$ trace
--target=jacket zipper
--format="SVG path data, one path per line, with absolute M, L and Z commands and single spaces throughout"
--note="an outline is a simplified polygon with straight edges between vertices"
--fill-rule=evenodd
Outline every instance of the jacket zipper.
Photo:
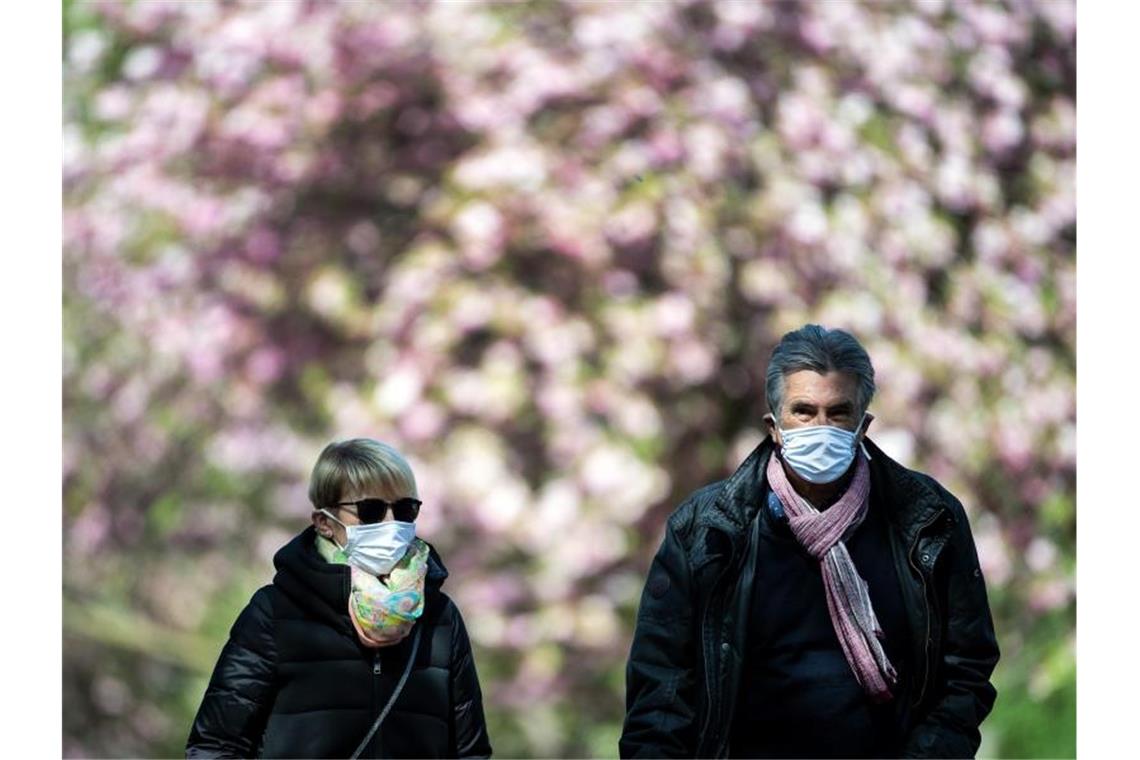
M 373 653 L 372 672 L 374 678 L 372 688 L 373 710 L 374 712 L 379 701 L 380 683 L 378 679 L 382 672 L 380 653 L 378 650 Z M 377 751 L 375 748 L 379 740 L 378 736 L 372 739 L 373 753 Z M 380 755 L 374 754 L 370 755 L 364 754 L 364 757 L 377 757 Z
M 744 565 L 743 558 L 740 552 L 732 551 L 728 556 L 725 564 L 711 586 L 709 597 L 710 602 L 704 612 L 701 629 L 701 638 L 702 648 L 706 647 L 709 628 L 708 622 L 712 614 L 713 600 L 723 601 L 717 595 L 724 580 L 735 567 L 737 563 Z M 714 710 L 713 696 L 714 692 L 712 680 L 720 677 L 720 670 L 721 660 L 716 651 L 718 645 L 714 642 L 712 652 L 718 666 L 714 674 L 706 667 L 705 679 L 706 701 L 708 708 L 703 725 L 697 737 L 698 744 L 697 751 L 701 750 L 701 739 L 706 736 L 711 724 Z M 712 755 L 717 757 L 721 756 L 721 750 L 724 740 L 718 730 L 712 750 Z M 719 718 L 720 712 L 720 701 L 718 700 L 715 711 Z M 722 605 L 719 617 L 723 620 L 724 613 Z
M 914 564 L 914 554 L 923 532 L 936 522 L 941 515 L 937 514 L 921 526 L 908 553 L 908 561 L 920 577 L 922 588 L 925 611 L 926 633 L 923 646 L 923 678 L 918 695 L 912 704 L 919 705 L 925 695 L 925 691 L 930 679 L 930 660 L 929 655 L 931 624 L 932 614 L 928 596 L 928 589 L 924 572 Z
M 706 700 L 707 709 L 704 722 L 697 737 L 699 752 L 701 739 L 706 735 L 712 719 L 713 707 L 713 694 L 712 679 L 714 675 L 706 667 L 705 678 Z M 715 593 L 728 570 L 726 565 L 721 571 L 712 585 L 712 591 L 709 596 L 710 604 L 706 606 L 701 624 L 701 647 L 707 652 L 707 640 L 709 628 L 708 622 L 712 606 L 711 602 L 715 597 Z

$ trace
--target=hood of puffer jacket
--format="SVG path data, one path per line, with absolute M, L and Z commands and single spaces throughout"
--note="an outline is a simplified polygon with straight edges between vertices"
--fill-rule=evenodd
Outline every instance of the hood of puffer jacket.
M 728 552 L 735 553 L 746 539 L 747 528 L 759 507 L 759 495 L 766 482 L 766 469 L 769 457 L 776 454 L 774 441 L 769 435 L 757 446 L 731 476 L 717 485 L 717 495 L 711 508 L 700 512 L 696 517 L 696 526 L 699 534 L 690 551 L 690 562 L 694 568 Z M 878 493 L 885 508 L 888 521 L 900 534 L 908 545 L 912 544 L 920 529 L 940 514 L 952 519 L 944 500 L 932 486 L 927 483 L 928 477 L 908 469 L 889 457 L 867 436 L 863 442 L 869 454 L 873 493 Z
M 273 560 L 276 572 L 272 583 L 311 615 L 328 623 L 336 628 L 348 630 L 352 629 L 347 613 L 349 596 L 351 591 L 351 570 L 349 566 L 327 562 L 316 550 L 316 529 L 310 525 L 291 540 L 276 553 Z M 425 595 L 430 595 L 438 591 L 449 574 L 434 546 L 425 541 L 429 548 L 428 568 L 425 583 Z

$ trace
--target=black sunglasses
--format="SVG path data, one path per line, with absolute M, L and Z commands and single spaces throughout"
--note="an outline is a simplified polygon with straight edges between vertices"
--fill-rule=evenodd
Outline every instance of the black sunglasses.
M 352 506 L 356 507 L 356 515 L 362 524 L 373 524 L 383 521 L 390 506 L 395 521 L 404 522 L 414 522 L 418 515 L 422 502 L 416 498 L 406 497 L 391 503 L 379 498 L 366 498 L 356 501 L 336 503 L 337 507 Z

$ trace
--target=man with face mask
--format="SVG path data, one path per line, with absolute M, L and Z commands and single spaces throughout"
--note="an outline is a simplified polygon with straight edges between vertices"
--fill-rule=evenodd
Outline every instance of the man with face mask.
M 768 435 L 729 479 L 700 488 L 672 514 L 642 595 L 627 671 L 627 714 L 619 746 L 622 757 L 972 757 L 980 744 L 979 725 L 991 709 L 996 693 L 989 680 L 999 654 L 975 548 L 961 503 L 933 479 L 895 463 L 865 436 L 874 417 L 867 410 L 875 391 L 873 367 L 864 348 L 847 332 L 808 325 L 785 335 L 774 351 L 766 375 Z

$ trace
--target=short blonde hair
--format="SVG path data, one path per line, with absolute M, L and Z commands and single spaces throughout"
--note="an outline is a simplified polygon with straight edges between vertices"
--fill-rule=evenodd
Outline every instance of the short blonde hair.
M 309 498 L 315 510 L 333 508 L 347 493 L 377 491 L 380 497 L 391 499 L 404 496 L 418 497 L 414 475 L 407 460 L 393 446 L 368 438 L 357 438 L 345 441 L 335 441 L 327 445 L 319 456 L 311 474 L 309 489 Z

